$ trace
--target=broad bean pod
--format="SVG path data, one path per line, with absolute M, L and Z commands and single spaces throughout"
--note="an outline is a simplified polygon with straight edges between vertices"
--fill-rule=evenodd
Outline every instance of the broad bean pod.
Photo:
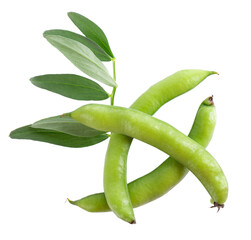
M 106 155 L 104 170 L 104 189 L 107 202 L 112 211 L 120 218 L 130 223 L 135 223 L 135 219 L 133 211 L 133 208 L 128 191 L 126 174 L 127 168 L 127 156 L 133 139 L 127 136 L 123 136 L 119 134 L 112 133 L 110 139 Z M 153 85 L 146 91 L 132 104 L 130 108 L 136 109 L 145 113 L 152 115 L 163 105 L 176 97 L 182 95 L 195 87 L 209 76 L 217 73 L 213 71 L 209 71 L 193 69 L 183 70 L 177 72 Z
M 189 170 L 179 163 L 174 159 L 174 158 L 170 157 L 155 169 L 149 173 L 133 181 L 128 184 L 128 188 L 131 201 L 134 208 L 141 206 L 160 197 L 166 193 L 170 190 L 176 185 L 185 177 Z M 192 127 L 188 136 L 200 144 L 204 147 L 208 145 L 212 137 L 214 130 L 216 122 L 216 113 L 212 97 L 209 97 L 202 102 L 198 110 Z M 70 203 L 90 212 L 104 212 L 111 211 L 107 203 L 104 193 L 96 193 L 98 194 L 93 194 L 78 200 L 74 201 L 69 200 Z
M 200 181 L 208 192 L 211 197 L 216 204 L 224 204 L 227 198 L 228 192 L 228 185 L 227 180 L 219 164 L 210 153 L 205 150 L 205 148 L 167 123 L 137 110 L 121 107 L 109 106 L 98 104 L 89 104 L 79 108 L 70 114 L 72 117 L 83 124 L 101 131 L 109 131 L 115 133 L 122 134 L 139 140 L 151 145 L 168 154 L 174 158 L 181 164 L 191 171 Z

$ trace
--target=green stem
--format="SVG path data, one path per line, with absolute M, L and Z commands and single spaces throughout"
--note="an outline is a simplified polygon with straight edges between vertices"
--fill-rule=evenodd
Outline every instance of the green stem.
M 116 89 L 118 87 L 114 87 L 111 95 L 111 103 L 112 107 L 114 104 L 114 100 Z M 116 81 L 116 76 L 115 63 L 115 59 L 112 59 L 113 65 L 113 76 L 115 83 Z

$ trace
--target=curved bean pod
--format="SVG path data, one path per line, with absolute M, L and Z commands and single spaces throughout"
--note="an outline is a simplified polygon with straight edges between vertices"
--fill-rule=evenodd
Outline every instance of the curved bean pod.
M 128 188 L 131 201 L 134 208 L 141 206 L 160 197 L 166 193 L 170 190 L 182 180 L 186 175 L 189 171 L 184 166 L 179 164 L 174 158 L 170 157 L 155 169 L 149 173 L 133 181 L 128 184 Z M 212 137 L 214 130 L 216 122 L 216 113 L 212 97 L 210 97 L 203 101 L 198 110 L 192 127 L 188 136 L 200 144 L 204 147 L 208 145 Z M 68 199 L 70 203 L 90 212 L 104 212 L 111 211 L 107 203 L 104 193 L 98 193 L 96 194 L 90 195 L 81 199 L 74 201 Z
M 128 190 L 127 185 L 126 173 L 127 167 L 127 157 L 130 146 L 133 139 L 127 136 L 123 136 L 120 134 L 113 134 L 112 132 L 106 156 L 104 171 L 104 188 L 107 202 L 114 213 L 120 218 L 130 223 L 135 223 L 135 219 L 133 209 Z M 197 70 L 191 69 L 189 70 L 181 70 L 166 78 L 152 86 L 137 99 L 130 107 L 146 113 L 152 115 L 163 105 L 174 98 L 192 89 L 209 76 L 217 73 L 213 71 Z
M 90 104 L 83 106 L 71 113 L 71 116 L 76 120 L 90 127 L 103 131 L 108 131 L 128 136 L 142 141 L 153 146 L 175 158 L 177 161 L 191 171 L 200 181 L 204 186 L 216 204 L 224 204 L 227 198 L 228 192 L 228 184 L 225 176 L 220 166 L 211 154 L 205 150 L 205 148 L 170 125 L 149 115 L 133 109 L 95 104 Z

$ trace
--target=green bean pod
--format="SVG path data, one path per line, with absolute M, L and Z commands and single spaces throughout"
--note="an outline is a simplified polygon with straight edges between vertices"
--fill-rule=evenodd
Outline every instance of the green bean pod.
M 141 206 L 160 197 L 166 193 L 170 190 L 176 185 L 185 177 L 188 172 L 187 168 L 180 164 L 174 159 L 174 158 L 170 157 L 155 169 L 149 173 L 133 181 L 128 184 L 128 188 L 131 201 L 134 208 Z M 203 101 L 198 110 L 192 127 L 188 136 L 200 144 L 204 147 L 208 145 L 212 137 L 214 130 L 216 122 L 216 113 L 212 97 L 210 97 Z M 104 193 L 98 193 L 96 194 L 90 195 L 81 199 L 74 201 L 69 200 L 70 203 L 90 212 L 104 212 L 111 211 L 107 203 Z
M 211 154 L 205 150 L 205 148 L 167 123 L 137 110 L 120 107 L 109 106 L 97 104 L 89 104 L 84 106 L 83 106 L 71 113 L 71 116 L 76 120 L 90 127 L 103 131 L 108 131 L 128 136 L 140 140 L 157 148 L 173 157 L 177 161 L 191 171 L 200 181 L 204 186 L 216 204 L 224 204 L 227 198 L 228 192 L 228 184 L 225 176 L 220 166 Z M 114 174 L 115 170 L 111 169 L 111 174 Z
M 127 156 L 133 138 L 119 134 L 112 133 L 106 155 L 104 171 L 104 189 L 107 202 L 112 211 L 120 218 L 130 223 L 135 223 L 135 219 L 127 185 L 126 173 L 127 169 Z M 217 73 L 213 71 L 195 70 L 181 70 L 166 78 L 152 86 L 144 93 L 132 104 L 131 108 L 153 115 L 160 107 L 177 96 L 181 95 L 195 87 L 206 78 L 211 75 Z

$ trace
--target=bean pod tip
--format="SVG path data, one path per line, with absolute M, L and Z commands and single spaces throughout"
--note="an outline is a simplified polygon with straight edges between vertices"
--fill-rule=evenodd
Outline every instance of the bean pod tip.
M 136 224 L 136 220 L 134 218 L 134 220 L 129 223 L 131 224 Z
M 216 202 L 212 203 L 215 204 L 209 208 L 212 208 L 217 207 L 218 209 L 217 211 L 218 213 L 221 208 L 224 208 L 224 204 L 220 204 Z
M 213 95 L 211 95 L 208 99 L 212 106 L 213 105 L 214 107 Z
M 65 200 L 69 202 L 69 203 L 74 204 L 74 201 L 73 201 L 68 198 Z
M 215 106 L 213 99 L 213 95 L 209 96 L 211 97 L 206 98 L 203 102 L 203 104 L 207 105 L 208 106 Z

